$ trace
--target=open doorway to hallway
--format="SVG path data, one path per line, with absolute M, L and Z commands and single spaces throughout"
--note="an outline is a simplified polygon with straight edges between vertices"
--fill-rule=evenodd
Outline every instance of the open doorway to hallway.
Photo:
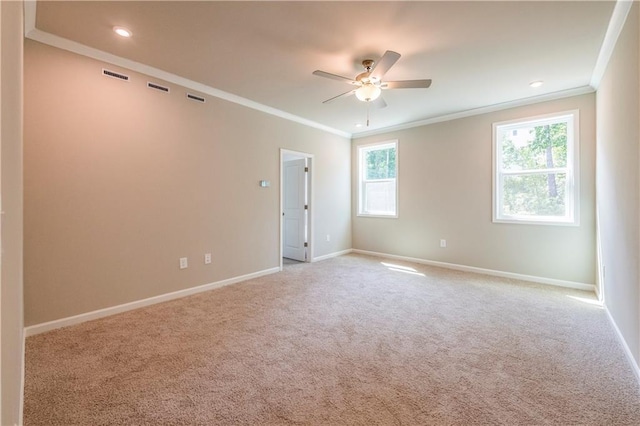
M 283 265 L 311 261 L 312 257 L 311 232 L 312 205 L 311 194 L 311 181 L 313 155 L 285 149 L 281 149 L 280 162 L 280 205 L 281 209 L 280 248 L 281 270 Z

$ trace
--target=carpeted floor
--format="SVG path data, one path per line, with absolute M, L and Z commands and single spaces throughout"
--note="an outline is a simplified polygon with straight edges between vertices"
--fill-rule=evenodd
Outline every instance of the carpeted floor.
M 588 293 L 357 255 L 348 255 L 317 263 L 290 265 L 282 272 L 201 294 L 31 337 L 26 342 L 25 425 L 294 425 L 640 425 L 640 388 L 602 308 L 590 304 L 595 298 Z

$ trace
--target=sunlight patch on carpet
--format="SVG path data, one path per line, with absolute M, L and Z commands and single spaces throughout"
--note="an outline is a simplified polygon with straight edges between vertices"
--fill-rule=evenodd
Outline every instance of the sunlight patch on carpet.
M 379 262 L 383 265 L 388 269 L 392 271 L 398 272 L 425 277 L 425 275 L 426 274 L 417 272 L 416 269 L 409 267 L 393 264 L 383 262 Z
M 579 301 L 583 303 L 595 306 L 602 308 L 603 306 L 602 302 L 596 299 L 579 297 L 575 296 L 568 295 L 565 297 L 567 297 L 574 300 Z

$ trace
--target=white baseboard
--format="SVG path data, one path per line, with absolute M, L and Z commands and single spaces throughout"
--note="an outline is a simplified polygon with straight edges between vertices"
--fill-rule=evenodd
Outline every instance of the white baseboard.
M 22 336 L 22 342 L 21 365 L 21 374 L 20 395 L 19 406 L 18 421 L 18 425 L 23 425 L 24 413 L 24 401 L 25 379 L 25 367 L 26 369 L 25 359 L 26 335 L 23 327 Z
M 487 275 L 521 280 L 538 283 L 562 287 L 595 292 L 595 285 L 541 277 L 508 272 L 481 268 L 469 266 L 429 260 L 395 255 L 355 249 L 351 250 L 355 253 L 407 261 L 422 264 L 450 269 L 476 273 Z
M 316 262 L 325 260 L 331 258 L 337 257 L 351 253 L 354 249 L 346 249 L 348 250 L 343 250 L 341 251 L 328 254 L 316 257 L 313 258 L 311 262 Z
M 207 291 L 281 271 L 279 267 L 272 268 L 212 283 L 173 292 L 115 306 L 60 319 L 30 326 L 24 329 L 25 338 L 52 330 L 93 320 L 163 302 L 172 300 Z
M 636 361 L 628 345 L 609 310 L 605 303 L 603 306 L 609 320 L 613 327 L 615 331 L 619 341 L 622 345 L 626 356 L 638 381 L 640 382 L 640 367 Z

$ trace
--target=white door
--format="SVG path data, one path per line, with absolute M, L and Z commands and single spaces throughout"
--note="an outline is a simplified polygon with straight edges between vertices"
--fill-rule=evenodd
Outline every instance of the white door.
M 300 261 L 305 261 L 306 223 L 306 212 L 305 208 L 306 188 L 306 178 L 305 174 L 306 160 L 304 159 L 284 161 L 283 175 L 283 257 Z

